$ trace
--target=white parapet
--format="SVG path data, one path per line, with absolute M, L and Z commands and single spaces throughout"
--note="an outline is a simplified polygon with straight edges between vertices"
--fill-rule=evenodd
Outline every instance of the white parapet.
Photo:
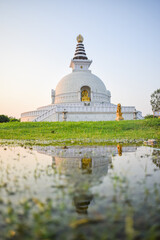
M 66 121 L 108 121 L 115 120 L 116 117 L 117 105 L 116 105 L 109 103 L 89 103 L 81 102 L 79 103 L 75 103 L 57 104 L 53 104 L 41 107 L 34 111 L 22 113 L 21 116 L 21 121 L 32 121 L 36 122 L 45 121 L 63 121 L 63 113 L 66 112 L 66 117 L 67 115 Z M 133 106 L 122 106 L 122 113 L 125 120 L 130 120 L 135 119 L 135 107 Z M 141 114 L 140 112 L 137 112 L 137 119 L 142 119 Z

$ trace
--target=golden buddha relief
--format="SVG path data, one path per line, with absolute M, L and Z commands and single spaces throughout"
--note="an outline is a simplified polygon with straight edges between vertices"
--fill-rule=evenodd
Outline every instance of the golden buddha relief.
M 86 101 L 90 102 L 90 98 L 87 90 L 83 90 L 81 94 L 82 100 L 82 101 Z

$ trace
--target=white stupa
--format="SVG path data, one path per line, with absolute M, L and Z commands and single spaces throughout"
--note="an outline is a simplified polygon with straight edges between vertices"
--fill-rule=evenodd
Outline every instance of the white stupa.
M 84 47 L 83 38 L 80 34 L 77 38 L 77 44 L 75 54 L 71 61 L 70 66 L 72 68 L 72 72 L 61 79 L 56 87 L 55 92 L 53 89 L 51 95 L 52 99 L 52 103 L 49 105 L 41 107 L 34 111 L 26 112 L 21 114 L 21 121 L 31 121 L 35 122 L 44 121 L 52 121 L 50 122 L 59 121 L 100 121 L 115 120 L 116 117 L 117 105 L 111 103 L 111 94 L 109 90 L 107 90 L 102 80 L 95 75 L 90 72 L 89 68 L 92 62 L 92 61 L 87 58 Z M 135 107 L 131 106 L 126 107 L 122 106 L 123 117 L 125 120 L 138 119 L 142 118 L 141 112 L 136 111 Z

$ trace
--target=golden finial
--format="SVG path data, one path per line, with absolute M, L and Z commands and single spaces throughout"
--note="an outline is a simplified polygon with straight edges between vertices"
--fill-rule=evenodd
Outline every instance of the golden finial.
M 84 40 L 82 35 L 80 33 L 77 37 L 77 42 L 80 43 L 84 41 L 82 40 Z

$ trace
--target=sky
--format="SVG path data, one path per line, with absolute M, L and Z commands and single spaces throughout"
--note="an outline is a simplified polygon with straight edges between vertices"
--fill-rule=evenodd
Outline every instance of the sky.
M 58 82 L 66 75 L 71 73 L 70 62 L 74 55 L 77 42 L 76 38 L 78 34 L 82 34 L 86 51 L 87 57 L 93 61 L 90 67 L 91 72 L 98 76 L 104 83 L 106 87 L 111 93 L 111 102 L 115 104 L 121 103 L 124 106 L 135 106 L 137 110 L 142 111 L 143 116 L 152 113 L 150 102 L 150 96 L 156 89 L 160 88 L 160 0 L 59 0 L 0 0 L 0 115 L 3 114 L 19 118 L 22 112 L 30 111 L 42 106 L 47 105 L 51 103 L 51 89 L 55 89 Z

